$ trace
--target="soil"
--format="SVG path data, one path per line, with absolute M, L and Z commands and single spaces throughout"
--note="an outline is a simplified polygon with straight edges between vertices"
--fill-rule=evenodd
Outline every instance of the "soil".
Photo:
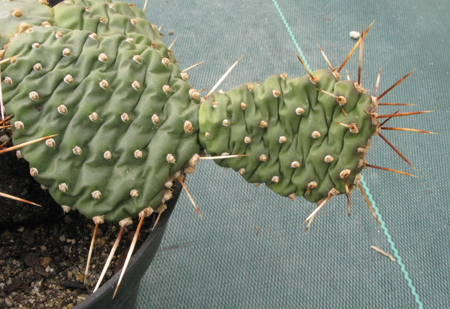
M 42 208 L 0 197 L 0 308 L 72 308 L 91 294 L 96 284 L 120 228 L 117 224 L 103 223 L 98 229 L 89 273 L 84 284 L 84 273 L 94 226 L 93 221 L 74 211 L 64 214 L 61 208 L 39 184 L 30 176 L 28 163 L 22 159 L 18 160 L 14 151 L 0 155 L 0 192 L 10 194 L 41 204 Z M 104 282 L 114 275 L 122 266 L 137 225 L 136 223 L 126 228 L 120 245 L 105 277 Z M 149 234 L 155 220 L 154 217 L 144 221 L 137 246 L 141 244 Z

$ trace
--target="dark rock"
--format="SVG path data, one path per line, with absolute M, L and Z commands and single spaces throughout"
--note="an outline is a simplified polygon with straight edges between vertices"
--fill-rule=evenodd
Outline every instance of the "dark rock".
M 21 286 L 22 286 L 23 282 L 24 281 L 19 280 L 17 281 L 16 281 L 11 284 L 5 286 L 4 290 L 8 293 L 10 293 L 16 290 Z
M 87 290 L 87 288 L 81 283 L 76 281 L 64 280 L 60 282 L 60 284 L 61 286 L 67 288 L 83 290 Z
M 40 266 L 39 255 L 37 254 L 30 253 L 26 253 L 22 258 L 26 265 L 32 268 L 38 267 Z

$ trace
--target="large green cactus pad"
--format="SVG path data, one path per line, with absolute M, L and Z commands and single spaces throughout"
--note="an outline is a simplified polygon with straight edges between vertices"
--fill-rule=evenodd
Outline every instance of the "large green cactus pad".
M 171 195 L 167 185 L 176 173 L 188 165 L 192 156 L 200 151 L 197 139 L 198 99 L 191 99 L 189 92 L 191 88 L 183 79 L 177 66 L 159 51 L 146 44 L 136 44 L 123 34 L 97 35 L 85 30 L 71 30 L 55 27 L 34 27 L 14 39 L 7 51 L 7 56 L 20 55 L 7 68 L 4 64 L 3 94 L 8 113 L 13 115 L 13 137 L 16 144 L 53 134 L 59 134 L 44 143 L 31 145 L 21 150 L 23 156 L 30 164 L 31 172 L 39 182 L 48 188 L 57 202 L 77 209 L 89 217 L 104 215 L 106 220 L 118 221 L 127 217 L 134 217 L 146 207 L 156 208 Z
M 359 91 L 352 81 L 340 81 L 329 71 L 321 70 L 311 73 L 321 80 L 315 85 L 308 76 L 293 79 L 287 78 L 284 74 L 271 76 L 262 84 L 245 84 L 232 89 L 225 93 L 214 93 L 210 99 L 202 103 L 199 118 L 201 143 L 210 155 L 246 154 L 244 157 L 223 160 L 218 162 L 221 166 L 230 167 L 239 172 L 247 181 L 255 183 L 264 183 L 279 194 L 293 198 L 303 196 L 311 201 L 316 202 L 326 197 L 333 188 L 342 193 L 346 192 L 344 177 L 346 178 L 350 187 L 364 165 L 363 157 L 369 145 L 370 139 L 376 130 L 376 124 L 368 113 L 374 109 L 371 96 Z M 345 97 L 346 102 L 338 102 L 336 98 L 320 91 L 316 88 L 324 90 L 338 97 Z M 350 128 L 344 125 L 356 124 L 357 129 Z

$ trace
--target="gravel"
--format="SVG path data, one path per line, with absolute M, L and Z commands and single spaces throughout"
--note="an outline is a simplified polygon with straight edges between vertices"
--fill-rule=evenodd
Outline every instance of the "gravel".
M 37 226 L 36 228 L 22 227 L 14 229 L 0 229 L 0 308 L 71 308 L 89 296 L 96 284 L 120 228 L 117 224 L 106 223 L 99 226 L 89 273 L 84 284 L 84 273 L 94 225 L 91 220 L 75 212 L 70 212 L 59 222 Z M 120 244 L 105 277 L 104 282 L 113 276 L 122 266 L 118 261 L 122 263 L 136 229 L 137 223 L 126 228 Z M 139 237 L 138 246 L 143 242 L 150 232 L 154 218 L 145 220 Z

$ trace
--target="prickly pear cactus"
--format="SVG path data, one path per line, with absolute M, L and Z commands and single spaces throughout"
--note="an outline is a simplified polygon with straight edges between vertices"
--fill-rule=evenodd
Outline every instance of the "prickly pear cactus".
M 264 183 L 276 192 L 293 200 L 298 196 L 317 202 L 351 190 L 360 180 L 359 174 L 366 165 L 364 157 L 370 145 L 370 138 L 380 132 L 376 111 L 378 99 L 364 92 L 360 84 L 341 80 L 338 72 L 321 70 L 299 78 L 289 78 L 284 74 L 271 76 L 262 84 L 244 84 L 226 92 L 218 91 L 207 100 L 200 99 L 199 93 L 186 82 L 189 76 L 178 68 L 172 52 L 162 42 L 158 29 L 147 21 L 142 11 L 125 3 L 108 0 L 68 0 L 50 9 L 35 0 L 15 0 L 23 6 L 36 7 L 36 17 L 24 18 L 19 28 L 17 8 L 2 1 L 11 13 L 1 21 L 15 21 L 0 34 L 6 39 L 4 58 L 20 55 L 2 65 L 2 87 L 7 113 L 13 115 L 13 139 L 16 144 L 55 134 L 43 143 L 34 144 L 22 149 L 20 155 L 30 162 L 30 173 L 50 191 L 55 200 L 67 209 L 77 209 L 88 217 L 103 217 L 110 221 L 118 221 L 154 210 L 171 197 L 172 180 L 183 171 L 192 172 L 202 150 L 212 155 L 244 155 L 237 158 L 218 161 L 221 166 L 230 167 L 237 171 L 249 182 Z
M 189 160 L 201 150 L 197 141 L 199 97 L 185 81 L 187 75 L 182 73 L 175 64 L 175 59 L 160 39 L 159 31 L 126 4 L 100 1 L 91 9 L 70 3 L 62 3 L 55 7 L 56 26 L 34 26 L 12 40 L 6 52 L 5 58 L 21 54 L 7 66 L 3 66 L 3 95 L 8 114 L 13 114 L 13 136 L 15 144 L 50 135 L 58 134 L 42 143 L 38 143 L 22 149 L 21 154 L 30 164 L 30 173 L 47 188 L 58 203 L 79 211 L 89 217 L 104 216 L 106 220 L 117 221 L 130 217 L 135 217 L 145 209 L 152 211 L 171 197 L 172 180 L 184 168 L 196 163 Z M 64 27 L 57 26 L 60 20 Z
M 212 155 L 244 154 L 247 156 L 219 161 L 220 166 L 230 167 L 237 171 L 248 181 L 254 183 L 264 183 L 278 194 L 291 197 L 302 196 L 313 202 L 326 198 L 331 191 L 333 195 L 346 192 L 344 177 L 351 186 L 364 166 L 364 156 L 370 144 L 370 139 L 376 130 L 377 120 L 373 121 L 369 113 L 375 109 L 371 96 L 365 93 L 351 81 L 342 81 L 329 71 L 322 70 L 313 72 L 314 82 L 308 75 L 298 78 L 290 79 L 284 74 L 271 76 L 262 84 L 244 84 L 224 93 L 215 93 L 210 100 L 203 102 L 200 109 L 200 143 Z M 319 92 L 317 88 L 327 92 Z

